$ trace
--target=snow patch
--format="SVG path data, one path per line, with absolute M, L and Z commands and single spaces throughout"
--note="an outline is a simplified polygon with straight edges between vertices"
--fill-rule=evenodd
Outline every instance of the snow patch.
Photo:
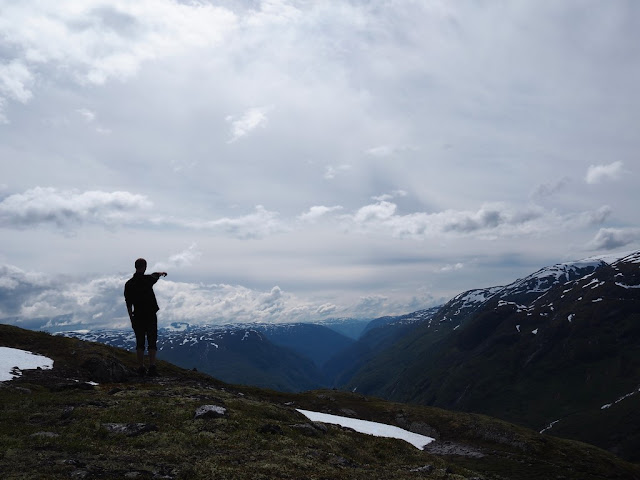
M 614 402 L 609 404 L 606 404 L 601 407 L 601 410 L 607 409 L 616 404 L 638 393 L 640 393 L 640 388 L 637 389 L 632 392 L 621 397 Z
M 22 370 L 35 369 L 40 368 L 45 369 L 49 369 L 53 368 L 53 360 L 47 357 L 22 350 L 6 347 L 0 347 L 0 381 L 5 381 L 10 380 L 20 375 Z
M 560 421 L 561 420 L 555 420 L 548 425 L 539 432 L 541 434 L 551 429 L 554 425 Z
M 312 421 L 317 422 L 335 424 L 352 429 L 358 432 L 370 435 L 381 437 L 401 439 L 415 446 L 416 448 L 421 449 L 435 440 L 434 438 L 418 434 L 390 425 L 374 422 L 333 415 L 298 409 L 296 410 Z

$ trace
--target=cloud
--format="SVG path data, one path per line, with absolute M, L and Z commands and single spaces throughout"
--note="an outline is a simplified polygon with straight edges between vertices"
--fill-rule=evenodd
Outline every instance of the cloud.
M 440 269 L 441 272 L 447 272 L 451 271 L 460 270 L 464 268 L 464 264 L 459 262 L 455 264 L 449 264 L 442 267 Z
M 415 147 L 407 146 L 385 145 L 381 145 L 367 149 L 365 153 L 372 156 L 381 158 L 390 157 L 396 154 L 413 151 L 417 149 Z
M 352 166 L 345 164 L 343 165 L 334 166 L 330 165 L 326 166 L 325 170 L 324 179 L 331 180 L 335 178 L 339 174 L 350 170 Z
M 589 166 L 585 179 L 588 184 L 597 184 L 609 180 L 618 180 L 621 176 L 623 172 L 623 162 L 619 161 L 612 162 L 614 163 L 603 165 L 593 165 Z
M 267 210 L 261 205 L 257 205 L 254 212 L 243 216 L 235 217 L 225 217 L 214 220 L 201 220 L 177 221 L 176 225 L 202 230 L 219 231 L 238 238 L 258 238 L 289 230 L 288 226 L 280 220 L 277 212 Z
M 559 179 L 549 183 L 541 184 L 536 187 L 531 194 L 531 199 L 543 199 L 552 196 L 561 191 L 568 185 L 570 181 L 569 177 L 566 176 Z
M 33 96 L 30 86 L 33 82 L 33 75 L 21 61 L 14 60 L 7 64 L 0 64 L 0 94 L 23 103 L 28 102 Z
M 199 251 L 196 243 L 193 243 L 186 249 L 170 256 L 166 262 L 159 262 L 149 269 L 151 271 L 163 271 L 177 268 L 190 267 L 202 256 L 202 252 Z
M 21 103 L 27 103 L 33 96 L 31 88 L 33 81 L 33 75 L 24 64 L 22 61 L 14 60 L 6 64 L 0 63 L 0 123 L 8 123 L 8 119 L 4 113 L 5 106 L 8 99 L 17 101 Z
M 601 228 L 591 242 L 589 242 L 588 247 L 593 250 L 611 250 L 640 242 L 640 228 Z
M 0 203 L 0 227 L 25 228 L 47 224 L 53 225 L 59 228 L 68 228 L 84 223 L 95 223 L 109 225 L 122 222 L 132 214 L 151 207 L 151 202 L 144 196 L 122 191 L 111 192 L 95 191 L 78 192 L 71 190 L 61 190 L 50 187 L 36 187 L 19 194 L 14 194 L 4 198 Z
M 94 121 L 96 117 L 96 114 L 90 110 L 85 108 L 81 108 L 76 110 L 77 113 L 82 116 L 87 123 L 90 123 Z
M 111 129 L 103 127 L 104 126 L 96 125 L 95 122 L 97 117 L 96 113 L 86 108 L 76 109 L 76 111 L 84 120 L 87 124 L 92 124 L 96 126 L 94 129 L 98 134 L 106 135 L 112 133 Z
M 232 143 L 247 135 L 252 131 L 259 127 L 264 127 L 266 124 L 268 119 L 266 114 L 267 109 L 263 107 L 256 107 L 248 110 L 241 116 L 237 119 L 232 116 L 227 116 L 226 121 L 231 124 L 231 136 L 227 143 Z
M 230 30 L 236 27 L 236 17 L 230 10 L 200 3 L 197 7 L 169 0 L 144 0 L 132 3 L 113 4 L 97 0 L 59 5 L 43 3 L 34 8 L 26 4 L 12 3 L 4 6 L 0 27 L 6 47 L 11 47 L 14 53 L 27 59 L 30 73 L 48 64 L 65 65 L 64 73 L 70 73 L 77 81 L 101 84 L 112 78 L 125 78 L 136 73 L 142 62 L 181 53 L 190 49 L 218 44 Z
M 578 228 L 603 222 L 612 211 L 607 205 L 596 210 L 562 215 L 553 210 L 549 210 L 533 205 L 522 208 L 515 208 L 503 203 L 488 203 L 483 205 L 476 211 L 450 209 L 433 213 L 419 212 L 403 215 L 397 213 L 397 204 L 384 200 L 380 200 L 375 203 L 361 207 L 354 214 L 342 216 L 345 227 L 354 229 L 361 232 L 375 232 L 386 233 L 394 237 L 427 238 L 454 236 L 462 237 L 471 235 L 488 236 L 531 236 L 559 229 Z
M 311 222 L 315 221 L 324 216 L 332 212 L 342 210 L 343 207 L 339 206 L 334 206 L 330 207 L 324 206 L 312 206 L 309 211 L 298 216 L 301 221 L 307 222 Z

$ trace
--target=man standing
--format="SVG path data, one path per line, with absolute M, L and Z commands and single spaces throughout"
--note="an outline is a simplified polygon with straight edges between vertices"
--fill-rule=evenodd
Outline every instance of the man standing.
M 140 258 L 135 261 L 135 275 L 125 283 L 124 295 L 128 313 L 136 339 L 136 352 L 139 365 L 138 372 L 142 376 L 147 373 L 144 364 L 145 336 L 148 343 L 149 363 L 149 376 L 157 376 L 157 371 L 155 363 L 157 348 L 157 312 L 159 308 L 152 286 L 157 282 L 160 277 L 167 276 L 167 272 L 156 272 L 145 276 L 147 265 L 146 259 Z

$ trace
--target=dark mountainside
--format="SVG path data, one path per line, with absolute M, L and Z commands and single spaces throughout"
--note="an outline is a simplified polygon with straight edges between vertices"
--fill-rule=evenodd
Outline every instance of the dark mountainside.
M 323 325 L 298 323 L 296 324 L 257 324 L 254 328 L 265 335 L 275 345 L 288 348 L 312 360 L 319 369 L 338 353 L 352 344 L 354 340 Z
M 605 451 L 583 443 L 559 439 L 482 415 L 449 412 L 438 408 L 389 402 L 356 394 L 334 391 L 313 391 L 302 394 L 286 393 L 229 385 L 204 374 L 182 369 L 166 362 L 159 362 L 160 377 L 142 378 L 135 375 L 135 354 L 106 345 L 0 325 L 0 345 L 43 354 L 54 360 L 53 370 L 24 370 L 19 378 L 0 383 L 0 470 L 3 479 L 114 478 L 164 479 L 314 479 L 403 480 L 417 478 L 460 480 L 542 479 L 555 478 L 588 480 L 605 479 L 640 479 L 640 466 L 630 464 Z M 346 428 L 309 421 L 295 409 L 300 408 L 386 423 L 436 438 L 422 451 L 403 441 L 362 435 Z
M 330 385 L 343 385 L 359 370 L 376 356 L 380 352 L 390 347 L 399 339 L 408 334 L 419 326 L 419 324 L 430 319 L 441 307 L 436 307 L 397 317 L 383 317 L 371 321 L 359 339 L 335 355 L 323 366 L 322 371 Z
M 250 385 L 282 391 L 300 391 L 327 386 L 327 381 L 312 359 L 288 347 L 277 345 L 271 341 L 260 326 L 233 326 L 221 327 L 193 326 L 175 323 L 173 327 L 160 329 L 158 340 L 158 358 L 184 368 L 193 369 L 206 373 L 226 382 Z M 86 333 L 65 332 L 65 335 L 98 342 L 133 351 L 135 347 L 135 340 L 132 331 L 104 330 L 97 330 Z M 318 347 L 326 347 L 337 338 L 341 340 L 345 338 L 323 326 L 310 326 L 319 338 Z M 274 326 L 269 330 L 288 329 L 287 325 Z M 306 331 L 307 329 L 294 328 L 288 332 Z M 326 350 L 331 353 L 336 346 Z M 319 343 L 324 339 L 326 343 Z
M 381 352 L 344 384 L 344 388 L 397 401 L 409 402 L 488 414 L 540 430 L 552 424 L 548 432 L 591 442 L 633 461 L 640 461 L 640 385 L 640 252 L 609 265 L 604 262 L 594 267 L 556 266 L 542 270 L 507 287 L 481 295 L 485 299 L 465 311 L 460 305 L 481 291 L 469 292 L 456 297 L 431 319 L 389 348 Z

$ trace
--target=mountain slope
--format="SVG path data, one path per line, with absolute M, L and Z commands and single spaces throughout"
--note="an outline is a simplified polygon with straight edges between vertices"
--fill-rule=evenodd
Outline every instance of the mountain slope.
M 635 461 L 640 460 L 640 418 L 629 405 L 639 406 L 640 395 L 633 395 L 609 410 L 600 407 L 638 389 L 640 379 L 640 255 L 636 254 L 609 265 L 604 263 L 581 270 L 571 267 L 567 275 L 557 273 L 568 269 L 554 267 L 555 273 L 546 276 L 541 271 L 498 291 L 467 314 L 456 329 L 435 341 L 432 328 L 425 324 L 391 349 L 382 353 L 353 378 L 346 387 L 391 399 L 485 413 L 539 429 L 557 421 L 549 432 L 562 431 L 574 437 L 597 442 Z M 396 371 L 384 373 L 386 378 L 377 389 L 365 388 L 372 384 L 369 378 L 383 362 L 395 361 Z M 628 413 L 627 420 L 611 420 L 623 406 Z M 457 319 L 442 312 L 431 321 Z M 594 430 L 600 432 L 597 438 L 590 434 Z M 555 280 L 541 282 L 540 277 Z M 581 416 L 581 423 L 572 420 Z
M 270 341 L 265 334 L 252 327 L 243 325 L 223 327 L 215 326 L 190 326 L 186 324 L 175 324 L 170 328 L 160 329 L 158 340 L 158 358 L 169 361 L 184 368 L 193 368 L 230 383 L 245 384 L 285 391 L 298 391 L 317 388 L 326 384 L 324 377 L 312 360 L 297 353 L 291 349 L 276 345 Z M 117 347 L 133 350 L 135 346 L 135 341 L 132 331 L 98 330 L 85 333 L 68 332 L 64 334 L 85 340 L 96 341 Z
M 135 366 L 135 355 L 114 347 L 0 325 L 0 346 L 27 349 L 54 359 L 53 370 L 25 370 L 20 378 L 0 383 L 2 418 L 0 425 L 0 469 L 5 479 L 95 478 L 236 479 L 264 479 L 291 478 L 364 480 L 426 478 L 456 480 L 479 478 L 487 480 L 558 478 L 587 480 L 640 478 L 640 467 L 626 462 L 602 450 L 577 442 L 558 439 L 480 415 L 449 412 L 435 408 L 398 404 L 336 391 L 319 391 L 302 394 L 284 393 L 227 385 L 201 373 L 184 370 L 162 361 L 159 366 L 162 377 L 141 379 L 131 373 Z M 313 423 L 297 412 L 297 408 L 355 417 L 390 424 L 437 438 L 424 452 L 403 441 L 359 434 L 336 426 Z M 202 412 L 214 412 L 212 416 L 198 417 Z M 100 377 L 99 385 L 86 383 Z
M 354 340 L 323 325 L 315 324 L 305 324 L 298 323 L 294 324 L 257 324 L 252 327 L 263 334 L 275 345 L 288 348 L 313 361 L 319 368 L 340 351 L 352 344 Z
M 380 352 L 388 348 L 401 338 L 416 328 L 421 323 L 429 320 L 440 309 L 436 307 L 415 312 L 411 314 L 393 317 L 383 317 L 373 320 L 369 323 L 358 341 L 346 347 L 325 364 L 322 370 L 330 385 L 342 385 Z

